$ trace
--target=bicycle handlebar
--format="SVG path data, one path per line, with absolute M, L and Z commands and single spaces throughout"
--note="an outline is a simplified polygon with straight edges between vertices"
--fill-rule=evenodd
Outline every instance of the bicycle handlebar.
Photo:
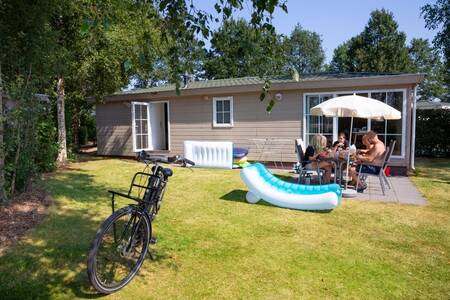
M 174 156 L 170 157 L 161 157 L 151 156 L 143 150 L 137 154 L 137 160 L 139 161 L 155 163 L 179 163 L 185 166 L 188 164 L 192 166 L 196 165 L 195 164 L 194 162 L 179 155 Z

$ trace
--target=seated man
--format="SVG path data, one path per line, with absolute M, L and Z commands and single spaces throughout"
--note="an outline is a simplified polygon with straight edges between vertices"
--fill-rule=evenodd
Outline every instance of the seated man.
M 367 142 L 370 144 L 369 150 L 364 153 L 357 154 L 356 157 L 357 161 L 370 164 L 371 165 L 363 165 L 360 171 L 364 173 L 372 174 L 377 175 L 380 171 L 380 169 L 383 163 L 385 150 L 385 146 L 383 142 L 379 140 L 377 135 L 374 131 L 370 131 L 366 134 L 367 138 Z M 357 171 L 360 167 L 358 166 L 350 168 L 350 175 L 352 179 L 352 184 L 356 186 L 358 176 Z M 364 182 L 360 182 L 358 186 L 356 187 L 358 192 L 363 192 L 367 186 Z
M 369 142 L 368 139 L 368 135 L 366 134 L 364 134 L 362 138 L 362 144 L 367 148 L 365 149 L 359 149 L 358 152 L 359 154 L 366 153 L 372 148 L 372 146 Z

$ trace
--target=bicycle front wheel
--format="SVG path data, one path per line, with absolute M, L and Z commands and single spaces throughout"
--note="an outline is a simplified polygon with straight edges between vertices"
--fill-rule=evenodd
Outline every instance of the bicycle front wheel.
M 101 226 L 92 242 L 88 257 L 87 267 L 89 280 L 93 287 L 98 291 L 105 294 L 109 294 L 119 290 L 129 283 L 139 270 L 145 258 L 148 249 L 149 241 L 151 234 L 151 224 L 145 214 L 137 208 L 133 206 L 128 206 L 117 211 L 108 218 Z

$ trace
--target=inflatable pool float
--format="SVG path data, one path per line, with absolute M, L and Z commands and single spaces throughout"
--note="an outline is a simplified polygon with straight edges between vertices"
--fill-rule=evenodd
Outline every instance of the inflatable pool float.
M 242 169 L 240 173 L 242 179 L 249 189 L 246 195 L 246 200 L 250 203 L 256 203 L 262 199 L 276 206 L 302 210 L 330 210 L 339 206 L 341 199 L 341 190 L 338 184 L 318 185 L 305 185 L 286 182 L 277 178 L 268 171 L 265 166 L 259 163 L 255 163 Z

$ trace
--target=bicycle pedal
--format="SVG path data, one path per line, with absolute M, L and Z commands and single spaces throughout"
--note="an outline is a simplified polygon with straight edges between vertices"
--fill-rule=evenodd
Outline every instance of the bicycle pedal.
M 154 237 L 152 237 L 149 242 L 150 245 L 155 245 L 157 243 L 157 239 Z

